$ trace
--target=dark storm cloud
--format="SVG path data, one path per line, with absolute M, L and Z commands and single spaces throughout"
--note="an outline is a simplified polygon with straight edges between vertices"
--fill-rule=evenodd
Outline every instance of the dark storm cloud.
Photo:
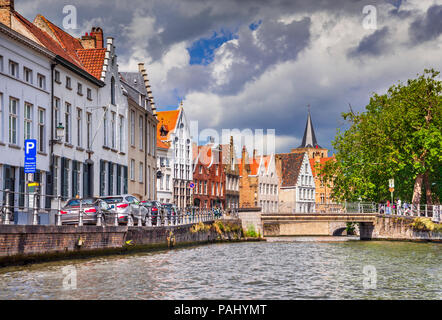
M 437 39 L 442 32 L 442 5 L 433 5 L 427 10 L 426 14 L 421 16 L 412 22 L 409 28 L 409 33 L 412 44 L 417 44 L 431 40 Z
M 356 48 L 351 49 L 347 55 L 352 58 L 363 56 L 377 56 L 383 54 L 388 48 L 387 37 L 389 33 L 389 28 L 386 26 L 379 30 L 378 30 L 362 39 Z

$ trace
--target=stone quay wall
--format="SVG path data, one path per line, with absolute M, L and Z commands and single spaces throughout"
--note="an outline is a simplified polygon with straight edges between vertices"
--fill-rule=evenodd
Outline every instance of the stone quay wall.
M 413 217 L 382 216 L 381 216 L 377 216 L 373 223 L 359 223 L 359 232 L 361 240 L 371 240 L 371 239 L 388 240 L 423 241 L 431 241 L 442 242 L 442 233 L 427 231 L 418 231 L 413 229 L 411 225 L 414 219 Z
M 223 231 L 213 226 L 213 222 L 207 222 L 194 225 L 194 224 L 175 226 L 147 227 L 108 226 L 104 227 L 88 226 L 34 226 L 0 225 L 0 267 L 12 265 L 55 260 L 60 259 L 126 253 L 131 251 L 155 249 L 163 249 L 188 245 L 193 245 L 219 241 L 236 241 L 241 239 L 241 220 L 220 220 L 221 224 L 229 229 Z

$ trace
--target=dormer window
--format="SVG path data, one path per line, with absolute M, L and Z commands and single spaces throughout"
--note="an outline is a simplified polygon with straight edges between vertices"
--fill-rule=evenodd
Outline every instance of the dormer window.
M 162 137 L 166 137 L 168 133 L 168 132 L 164 125 L 162 125 L 160 129 L 160 136 Z

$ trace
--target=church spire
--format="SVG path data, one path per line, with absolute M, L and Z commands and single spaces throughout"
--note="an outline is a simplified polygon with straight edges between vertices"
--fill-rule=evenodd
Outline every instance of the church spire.
M 301 146 L 297 147 L 300 148 L 321 148 L 318 144 L 316 138 L 313 125 L 312 123 L 310 109 L 310 104 L 308 107 L 308 117 L 305 130 L 304 135 Z

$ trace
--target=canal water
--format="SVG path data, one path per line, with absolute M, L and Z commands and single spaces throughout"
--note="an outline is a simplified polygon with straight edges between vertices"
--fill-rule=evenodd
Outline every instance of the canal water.
M 194 247 L 168 251 L 49 263 L 24 267 L 0 269 L 0 299 L 185 299 L 438 299 L 442 299 L 442 245 L 434 243 L 390 242 L 376 241 L 339 241 L 335 238 L 296 238 L 292 239 L 273 239 L 269 242 L 221 244 Z M 76 274 L 76 290 L 65 278 Z

